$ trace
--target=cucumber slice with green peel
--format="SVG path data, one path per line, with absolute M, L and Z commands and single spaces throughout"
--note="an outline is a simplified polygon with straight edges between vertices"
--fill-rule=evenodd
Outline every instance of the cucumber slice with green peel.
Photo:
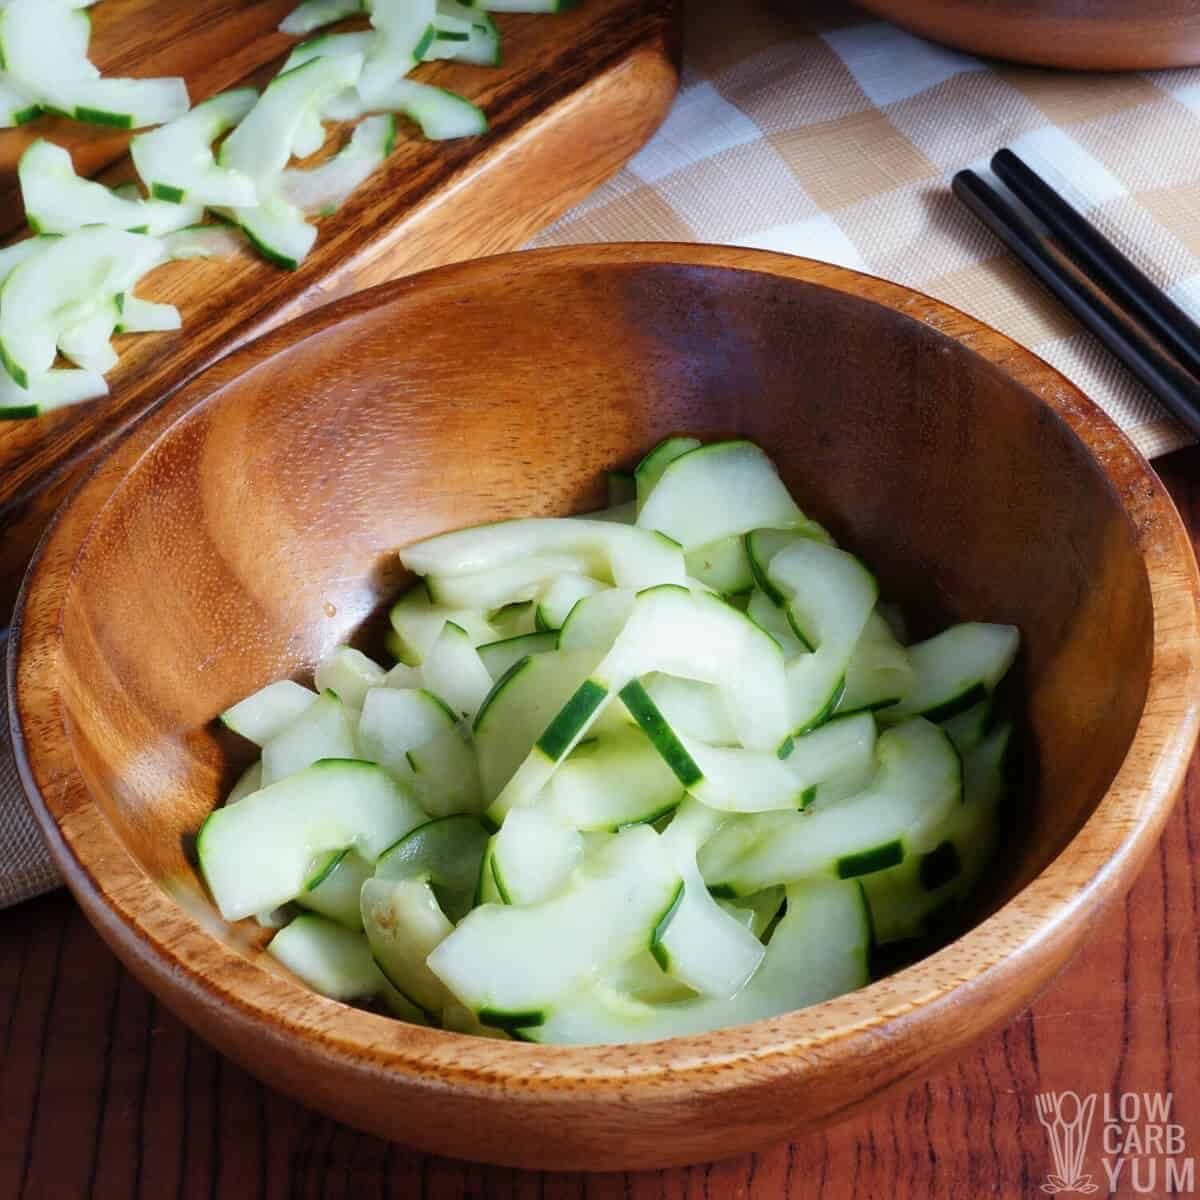
M 0 128 L 13 128 L 26 124 L 42 115 L 43 109 L 39 102 L 26 90 L 9 77 L 0 77 Z
M 654 487 L 661 477 L 667 466 L 681 456 L 701 446 L 701 441 L 691 437 L 668 437 L 651 449 L 638 464 L 633 473 L 637 506 L 640 512 Z
M 799 539 L 775 554 L 767 570 L 772 582 L 786 598 L 789 621 L 798 634 L 815 649 L 812 654 L 798 656 L 786 665 L 792 722 L 797 732 L 807 731 L 832 715 L 842 695 L 847 666 L 875 604 L 879 588 L 874 578 L 853 555 L 811 539 Z
M 817 808 L 856 794 L 864 790 L 871 784 L 876 772 L 875 748 L 876 744 L 875 729 L 871 735 L 847 744 L 837 770 L 819 782 L 806 788 L 802 800 L 801 809 Z M 836 716 L 827 724 L 797 740 L 800 744 L 817 733 L 822 733 L 836 726 L 841 720 L 860 719 L 859 714 L 852 718 Z
M 458 718 L 472 721 L 493 686 L 492 678 L 465 630 L 454 622 L 447 621 L 422 660 L 421 672 L 427 689 L 446 703 Z
M 390 114 L 367 117 L 357 126 L 348 143 L 334 155 L 319 166 L 303 170 L 292 168 L 283 173 L 282 188 L 285 199 L 307 214 L 327 215 L 335 211 L 349 195 L 365 182 L 391 152 L 395 141 L 395 120 Z
M 346 707 L 335 693 L 326 691 L 289 723 L 262 744 L 263 786 L 267 787 L 323 759 L 355 759 L 357 755 L 353 730 Z
M 490 19 L 487 26 L 479 24 L 473 25 L 466 34 L 452 34 L 439 29 L 422 54 L 422 62 L 447 60 L 475 65 L 496 67 L 502 64 L 502 54 L 499 32 Z
M 49 239 L 43 248 L 15 266 L 0 289 L 0 360 L 18 387 L 28 387 L 30 381 L 50 370 L 56 356 L 58 336 L 79 318 L 81 297 L 100 303 L 130 289 L 144 273 L 163 260 L 164 249 L 158 240 L 138 234 L 92 226 L 64 237 Z
M 378 33 L 375 44 L 365 61 L 357 89 L 364 112 L 381 107 L 378 102 L 383 92 L 399 81 L 420 62 L 425 50 L 436 36 L 436 0 L 377 0 L 372 6 L 371 23 Z
M 837 709 L 839 714 L 886 709 L 900 703 L 913 685 L 914 673 L 907 649 L 898 642 L 889 625 L 878 612 L 873 612 L 869 617 L 847 664 L 845 675 L 845 689 Z
M 537 632 L 535 620 L 536 607 L 533 600 L 509 603 L 491 614 L 489 620 L 495 631 L 497 640 L 507 640 Z
M 493 681 L 497 680 L 519 660 L 529 655 L 553 652 L 558 648 L 558 631 L 544 631 L 528 633 L 479 646 L 478 653 Z
M 424 656 L 437 638 L 446 622 L 451 621 L 466 631 L 473 644 L 477 646 L 497 640 L 497 631 L 480 612 L 469 609 L 449 609 L 434 605 L 425 586 L 420 584 L 405 592 L 392 607 L 389 617 L 393 630 L 399 638 L 399 647 L 403 652 L 401 661 L 410 666 L 420 666 Z
M 992 716 L 993 702 L 990 697 L 942 722 L 943 728 L 961 755 L 965 755 L 976 747 L 983 740 Z
M 685 556 L 685 563 L 689 575 L 724 595 L 739 593 L 751 587 L 754 580 L 743 538 L 739 536 L 732 536 L 688 552 Z
M 292 154 L 295 158 L 304 159 L 316 153 L 324 146 L 327 136 L 321 113 L 305 112 L 295 130 L 292 146 Z
M 417 125 L 426 139 L 433 140 L 447 140 L 487 133 L 489 127 L 485 113 L 476 105 L 454 92 L 401 77 L 386 87 L 372 93 L 368 109 L 399 113 Z
M 371 689 L 384 686 L 385 674 L 384 669 L 362 652 L 349 646 L 343 645 L 337 647 L 318 664 L 314 677 L 316 688 L 320 691 L 333 690 L 344 703 L 355 709 L 361 709 L 367 693 Z
M 688 551 L 763 527 L 782 528 L 805 525 L 807 520 L 795 503 L 770 460 L 760 448 L 749 441 L 731 441 L 709 444 L 687 452 L 668 464 L 639 510 L 638 527 L 660 531 Z
M 756 586 L 751 592 L 746 611 L 747 615 L 769 634 L 779 645 L 785 661 L 789 663 L 800 656 L 811 652 L 812 648 L 798 636 L 789 619 L 785 608 L 781 608 Z
M 531 907 L 485 905 L 472 911 L 428 957 L 428 966 L 482 1022 L 504 1028 L 538 1025 L 557 1002 L 597 974 L 647 947 L 659 922 L 674 901 L 682 881 L 677 868 L 655 832 L 645 825 L 620 833 L 585 862 L 562 894 Z M 598 922 L 595 914 L 604 912 L 606 919 Z
M 632 502 L 636 505 L 636 477 L 633 472 L 623 471 L 608 471 L 605 476 L 607 497 L 609 508 L 624 506 Z
M 739 739 L 721 692 L 715 686 L 676 676 L 655 673 L 642 681 L 646 691 L 668 725 L 677 733 L 713 746 L 732 746 L 737 744 Z
M 563 651 L 590 650 L 608 651 L 627 621 L 634 605 L 635 593 L 627 589 L 612 588 L 581 599 L 571 610 L 558 633 L 558 648 Z
M 697 993 L 685 984 L 666 973 L 650 951 L 642 951 L 620 964 L 602 978 L 601 985 L 646 1004 L 667 1003 L 694 998 Z
M 328 34 L 306 41 L 295 46 L 281 68 L 285 72 L 320 57 L 345 57 L 357 55 L 364 59 L 371 51 L 378 36 L 374 30 L 366 30 L 344 33 Z
M 433 819 L 415 828 L 382 854 L 375 866 L 375 876 L 382 880 L 428 878 L 442 909 L 451 921 L 459 921 L 472 906 L 483 859 L 488 843 L 488 833 L 476 817 L 463 813 Z
M 519 562 L 502 564 L 476 572 L 458 575 L 429 575 L 424 582 L 432 603 L 448 608 L 471 608 L 489 611 L 534 598 L 557 578 L 565 574 L 585 574 L 592 563 L 586 556 L 575 554 L 547 554 L 532 556 Z
M 70 98 L 71 106 L 66 110 L 78 121 L 129 130 L 164 125 L 187 113 L 190 103 L 185 81 L 181 78 L 140 79 L 103 77 L 72 82 L 56 92 Z
M 851 878 L 894 866 L 925 846 L 929 834 L 944 821 L 962 796 L 962 773 L 958 756 L 945 734 L 927 721 L 917 717 L 884 733 L 877 742 L 878 772 L 869 788 L 832 804 L 797 813 L 759 814 L 744 829 L 723 831 L 703 847 L 698 860 L 708 886 L 727 896 L 747 895 L 767 887 L 818 875 Z M 748 832 L 753 839 L 747 847 L 744 841 Z
M 237 227 L 226 224 L 191 225 L 164 235 L 162 239 L 169 259 L 174 260 L 233 257 L 245 250 L 247 245 L 245 236 Z
M 491 842 L 485 851 L 481 864 L 475 895 L 475 907 L 484 904 L 496 904 L 501 905 L 507 903 L 497 883 L 492 863 Z
M 411 772 L 409 781 L 422 805 L 431 816 L 446 816 L 458 813 L 478 813 L 484 804 L 476 754 L 458 727 L 408 751 L 406 756 Z
M 316 692 L 292 680 L 282 680 L 270 684 L 222 712 L 219 719 L 227 728 L 260 746 L 269 741 L 291 724 L 319 698 Z
M 352 930 L 362 932 L 360 896 L 362 884 L 374 874 L 374 867 L 351 849 L 335 852 L 323 860 L 319 869 L 296 897 L 296 903 L 309 910 L 321 914 Z
M 902 702 L 887 710 L 888 721 L 921 714 L 931 720 L 941 721 L 967 709 L 989 696 L 1011 665 L 1019 647 L 1019 632 L 1015 626 L 969 622 L 953 626 L 932 638 L 907 648 L 914 673 L 912 686 Z
M 412 667 L 398 662 L 389 668 L 384 678 L 384 686 L 395 689 L 420 690 L 424 681 L 419 667 Z M 396 639 L 395 631 L 389 631 L 387 637 Z
M 601 736 L 577 747 L 555 773 L 546 792 L 546 803 L 564 821 L 581 830 L 618 830 L 627 826 L 653 821 L 675 809 L 683 799 L 683 789 L 648 738 L 634 725 L 619 732 Z
M 178 309 L 173 305 L 149 301 L 125 293 L 120 299 L 119 309 L 120 315 L 115 328 L 116 333 L 137 333 L 173 331 L 182 328 L 182 320 Z
M 364 0 L 303 0 L 278 26 L 280 31 L 290 35 L 301 36 L 321 27 L 365 11 Z
M 868 982 L 869 922 L 860 889 L 853 883 L 815 879 L 788 888 L 786 914 L 778 921 L 761 964 L 746 986 L 728 1000 L 703 997 L 664 1003 L 643 1003 L 608 986 L 586 986 L 552 1007 L 539 1025 L 519 1029 L 522 1038 L 543 1043 L 586 1044 L 652 1041 L 749 1023 L 790 1012 L 864 986 Z
M 261 788 L 262 784 L 262 770 L 260 761 L 255 761 L 240 775 L 226 799 L 226 805 L 232 805 Z
M 129 146 L 135 166 L 151 197 L 178 204 L 238 207 L 256 204 L 257 194 L 254 179 L 248 175 L 216 164 L 211 143 L 246 117 L 259 98 L 257 89 L 247 87 L 224 91 L 199 104 L 182 116 L 152 131 L 135 137 Z
M 565 623 L 572 610 L 580 600 L 607 589 L 605 585 L 585 575 L 568 572 L 557 575 L 543 590 L 536 603 L 535 620 L 537 627 L 543 631 L 558 631 Z
M 86 306 L 89 310 L 76 322 L 64 327 L 57 338 L 60 353 L 79 368 L 102 374 L 113 368 L 117 361 L 117 355 L 110 343 L 121 313 L 115 296 L 92 306 Z
M 496 799 L 529 754 L 546 727 L 587 677 L 603 652 L 584 650 L 540 654 L 520 660 L 496 682 L 477 715 L 474 726 L 474 737 L 484 795 L 490 803 Z M 488 814 L 498 827 L 509 806 L 505 805 Z
M 311 876 L 310 865 L 322 852 L 351 847 L 370 861 L 426 818 L 416 803 L 379 767 L 365 762 L 328 760 L 317 763 L 248 796 L 234 806 L 217 809 L 207 818 L 197 837 L 196 851 L 206 882 L 223 917 L 233 921 L 280 905 L 298 896 Z
M 823 527 L 807 517 L 804 523 L 791 529 L 757 529 L 745 535 L 745 544 L 755 584 L 778 606 L 786 605 L 786 595 L 771 579 L 769 571 L 770 563 L 779 552 L 801 538 L 820 542 L 829 546 L 835 546 L 833 538 Z
M 41 236 L 34 235 L 13 243 L 0 249 L 0 283 L 7 279 L 14 268 L 58 240 L 55 235 Z
M 410 1001 L 429 1013 L 439 1012 L 455 999 L 426 965 L 427 957 L 453 932 L 454 927 L 441 909 L 428 878 L 370 879 L 363 884 L 361 895 L 362 918 L 365 932 L 376 962 L 388 982 Z
M 271 939 L 268 952 L 313 990 L 331 999 L 345 1001 L 370 997 L 380 993 L 382 980 L 365 936 L 317 914 L 299 915 Z
M 535 905 L 550 899 L 564 889 L 583 856 L 583 841 L 577 830 L 561 821 L 555 813 L 541 806 L 511 810 L 493 839 L 490 852 L 493 877 L 504 903 L 520 905 Z
M 518 519 L 471 527 L 427 539 L 400 550 L 401 563 L 416 574 L 438 576 L 444 587 L 445 577 L 469 575 L 512 564 L 521 564 L 533 556 L 570 555 L 581 557 L 581 573 L 621 588 L 637 590 L 663 583 L 687 583 L 682 555 L 677 546 L 651 532 L 613 523 L 568 518 Z
M 411 774 L 407 753 L 448 733 L 456 732 L 457 721 L 453 713 L 441 699 L 425 689 L 406 689 L 382 686 L 368 690 L 364 698 L 357 731 L 357 742 L 362 755 L 384 767 L 403 780 Z
M 298 132 L 306 122 L 314 120 L 331 97 L 356 83 L 364 64 L 360 55 L 318 57 L 275 77 L 251 110 L 223 142 L 217 159 L 219 166 L 254 179 L 257 195 L 257 206 L 229 206 L 230 213 L 259 251 L 277 264 L 294 270 L 307 254 L 316 238 L 316 228 L 307 223 L 301 210 L 282 195 L 282 176 L 294 149 Z
M 772 924 L 779 915 L 785 900 L 785 889 L 781 886 L 776 886 L 736 900 L 718 900 L 721 907 L 753 933 L 759 940 L 764 939 Z

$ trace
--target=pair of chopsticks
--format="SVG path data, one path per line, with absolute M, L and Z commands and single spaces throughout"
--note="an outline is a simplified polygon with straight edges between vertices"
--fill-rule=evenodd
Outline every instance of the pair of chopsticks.
M 1027 209 L 1033 220 L 970 169 L 957 172 L 952 183 L 953 192 L 1095 336 L 1190 430 L 1200 435 L 1200 327 L 1099 231 L 1014 153 L 1002 148 L 991 160 L 991 169 Z

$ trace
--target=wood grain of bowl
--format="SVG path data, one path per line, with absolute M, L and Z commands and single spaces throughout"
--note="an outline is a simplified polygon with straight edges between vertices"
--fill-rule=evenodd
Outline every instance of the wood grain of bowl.
M 723 1156 L 828 1122 L 916 1078 L 1028 1004 L 1077 948 L 1101 910 L 1125 891 L 1153 846 L 1178 789 L 1197 733 L 1200 649 L 1195 562 L 1181 522 L 1154 474 L 1115 426 L 1064 378 L 1002 336 L 928 297 L 826 264 L 738 249 L 645 245 L 543 251 L 444 268 L 336 302 L 236 352 L 185 387 L 107 456 L 57 518 L 27 575 L 11 640 L 9 685 L 21 777 L 59 865 L 85 912 L 129 968 L 202 1036 L 270 1083 L 355 1127 L 441 1153 L 530 1167 L 611 1169 L 659 1166 Z M 969 931 L 930 957 L 854 994 L 755 1025 L 641 1046 L 568 1049 L 483 1040 L 401 1024 L 314 996 L 260 952 L 260 931 L 220 921 L 187 858 L 188 838 L 234 778 L 239 754 L 213 727 L 215 713 L 277 676 L 304 673 L 333 644 L 356 635 L 369 645 L 375 619 L 398 584 L 394 548 L 431 532 L 505 515 L 578 512 L 602 503 L 601 473 L 672 432 L 750 435 L 768 449 L 804 506 L 875 567 L 916 618 L 977 617 L 1019 624 L 1024 640 L 1019 668 L 1030 738 L 1027 793 L 1014 803 L 1000 880 Z
M 1200 0 L 858 0 L 861 6 L 919 34 L 975 54 L 1043 66 L 1095 70 L 1142 70 L 1200 64 Z

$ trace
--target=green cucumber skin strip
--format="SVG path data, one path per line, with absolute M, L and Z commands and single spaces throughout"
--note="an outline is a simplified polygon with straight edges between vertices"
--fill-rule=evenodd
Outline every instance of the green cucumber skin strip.
M 569 747 L 576 733 L 608 696 L 608 688 L 589 678 L 581 684 L 572 697 L 551 722 L 536 743 L 536 748 L 552 762 L 557 762 Z
M 683 899 L 686 884 L 681 880 L 665 910 L 655 923 L 650 940 L 649 948 L 652 955 L 664 971 L 669 970 L 670 956 L 662 942 L 673 919 Z
M 655 703 L 639 680 L 634 680 L 621 690 L 620 697 L 639 725 L 659 750 L 684 788 L 692 787 L 703 779 L 703 775 L 689 753 L 678 740 Z
M 310 879 L 304 884 L 304 891 L 309 892 L 313 891 L 328 878 L 349 852 L 349 848 L 338 851 L 332 851 Z
M 904 845 L 899 839 L 876 847 L 840 857 L 836 863 L 836 874 L 839 879 L 849 879 L 883 870 L 903 862 L 905 855 Z

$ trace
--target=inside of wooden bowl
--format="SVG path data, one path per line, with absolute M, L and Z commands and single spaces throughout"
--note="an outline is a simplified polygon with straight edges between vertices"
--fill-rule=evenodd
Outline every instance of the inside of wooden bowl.
M 451 276 L 406 289 L 288 346 L 211 394 L 150 446 L 97 517 L 78 560 L 64 611 L 61 683 L 74 750 L 89 785 L 127 849 L 151 875 L 196 911 L 212 910 L 188 857 L 188 841 L 252 752 L 213 724 L 221 709 L 276 677 L 302 677 L 339 640 L 377 646 L 378 617 L 401 583 L 395 548 L 428 534 L 495 518 L 576 513 L 603 505 L 603 471 L 631 463 L 666 433 L 749 436 L 768 449 L 803 507 L 876 570 L 884 596 L 899 598 L 918 633 L 954 617 L 1016 623 L 1024 640 L 1013 692 L 1026 731 L 1026 778 L 1013 802 L 1002 872 L 987 909 L 1042 871 L 1091 814 L 1124 757 L 1141 711 L 1151 663 L 1152 619 L 1148 580 L 1131 525 L 1101 468 L 1057 416 L 998 368 L 920 322 L 852 295 L 765 273 L 614 261 L 586 269 L 555 262 L 536 273 L 478 270 L 465 290 Z M 223 930 L 230 944 L 250 949 L 250 933 Z

